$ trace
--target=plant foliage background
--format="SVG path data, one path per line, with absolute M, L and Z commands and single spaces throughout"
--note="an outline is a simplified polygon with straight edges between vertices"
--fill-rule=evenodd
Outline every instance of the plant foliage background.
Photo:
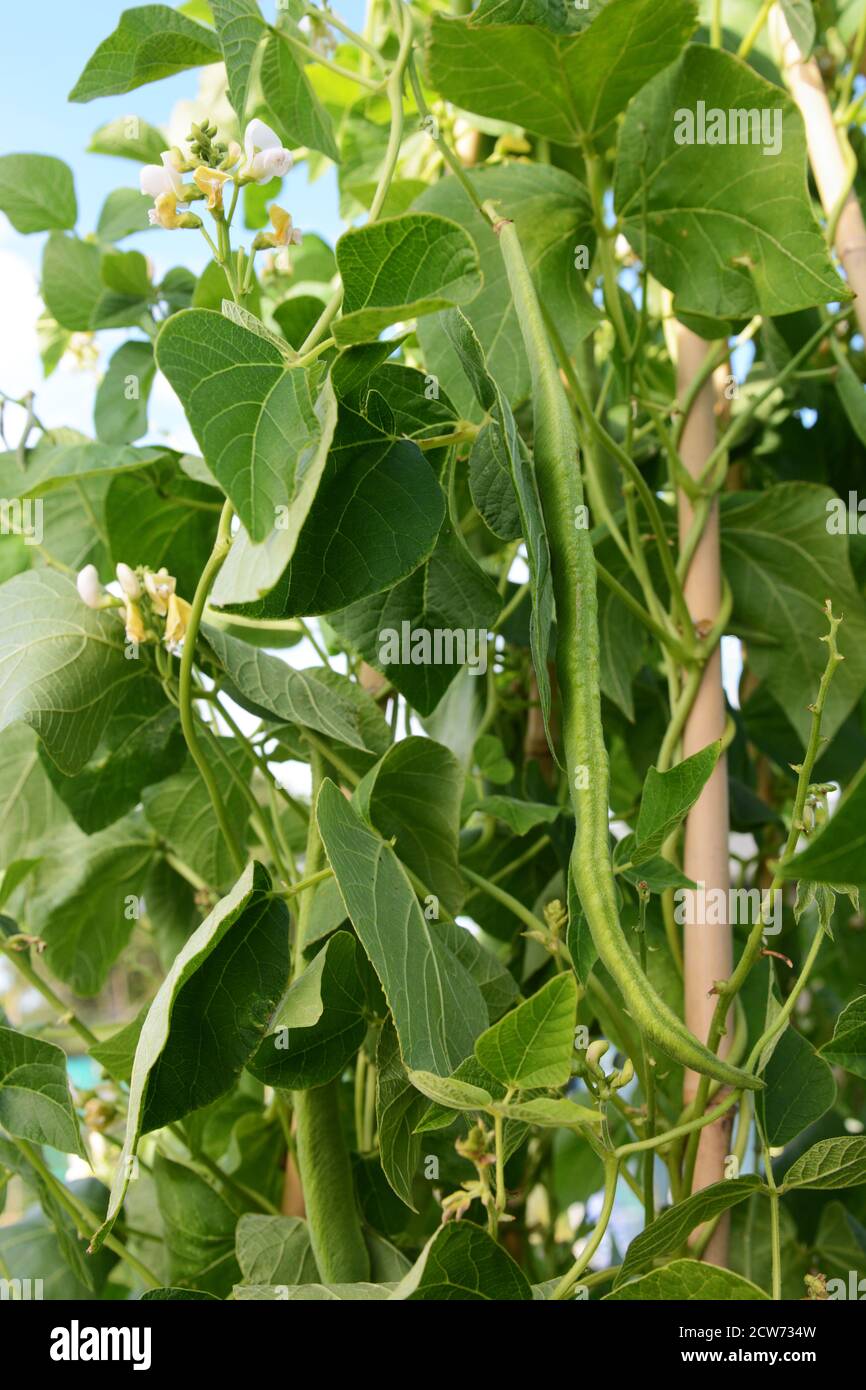
M 69 100 L 96 103 L 91 152 L 117 157 L 118 182 L 91 228 L 78 215 L 74 171 L 46 150 L 0 158 L 0 206 L 20 235 L 42 234 L 43 370 L 111 342 L 89 433 L 42 426 L 38 392 L 3 401 L 5 451 L 0 458 L 0 943 L 10 984 L 0 1017 L 0 1277 L 43 1279 L 50 1298 L 175 1297 L 237 1299 L 819 1298 L 866 1259 L 866 943 L 857 887 L 866 880 L 866 605 L 864 348 L 809 175 L 802 119 L 785 88 L 759 5 L 681 0 L 482 0 L 476 9 L 372 0 L 359 34 L 336 12 L 291 0 L 268 13 L 254 0 L 129 8 L 80 71 Z M 735 973 L 721 991 L 709 1051 L 684 1029 L 680 923 L 683 824 L 725 756 L 735 885 L 784 895 L 781 919 L 735 926 Z M 864 4 L 782 5 L 803 51 L 816 50 L 841 122 L 859 196 Z M 688 409 L 675 380 L 675 320 L 706 339 L 704 378 L 723 372 L 716 444 L 696 487 L 679 454 Z M 676 112 L 699 104 L 766 111 L 782 131 L 780 149 L 676 142 Z M 724 737 L 684 760 L 680 740 L 701 675 L 724 636 L 731 707 Z M 694 626 L 682 581 L 715 505 L 719 504 L 723 610 Z M 180 147 L 133 112 L 140 86 L 186 73 L 194 121 Z M 334 246 L 309 231 L 295 164 L 313 181 L 334 166 L 345 229 Z M 700 1129 L 726 1112 L 736 1116 L 725 1173 L 691 1191 Z M 182 405 L 196 450 L 165 444 L 151 395 L 164 377 Z M 175 254 L 166 272 L 127 241 L 145 229 Z M 719 1222 L 731 1223 L 726 1268 L 700 1260 Z M 129 93 L 130 114 L 97 127 L 100 98 Z M 695 504 L 695 530 L 677 539 L 677 491 Z M 702 1074 L 697 1103 L 683 1108 L 683 1064 Z M 435 659 L 436 632 L 478 643 Z M 727 1060 L 715 1058 L 730 1008 Z

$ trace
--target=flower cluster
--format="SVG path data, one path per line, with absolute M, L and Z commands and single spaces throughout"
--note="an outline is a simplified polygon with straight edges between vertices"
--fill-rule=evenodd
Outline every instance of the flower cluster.
M 201 220 L 187 206 L 192 202 L 205 198 L 208 211 L 222 216 L 225 184 L 232 181 L 238 188 L 250 183 L 263 184 L 286 175 L 292 169 L 292 156 L 274 131 L 261 119 L 252 119 L 246 127 L 243 150 L 235 141 L 226 146 L 215 141 L 216 127 L 206 123 L 193 126 L 190 135 L 190 156 L 186 157 L 177 145 L 162 153 L 160 165 L 145 165 L 140 174 L 141 191 L 154 199 L 154 206 L 149 212 L 150 223 L 168 229 L 202 227 Z M 275 204 L 269 209 L 273 231 L 257 239 L 257 246 L 282 247 L 301 243 L 301 233 L 293 227 L 291 215 Z M 192 184 L 183 182 L 185 173 L 192 173 Z
M 169 650 L 176 651 L 185 636 L 191 611 L 190 604 L 176 594 L 176 579 L 163 567 L 155 572 L 145 567 L 134 569 L 120 561 L 116 567 L 116 574 L 123 596 L 118 600 L 103 589 L 95 566 L 89 563 L 77 575 L 78 592 L 84 603 L 94 610 L 119 606 L 125 607 L 126 639 L 136 643 L 160 641 L 159 625 L 153 620 L 163 621 L 162 639 Z

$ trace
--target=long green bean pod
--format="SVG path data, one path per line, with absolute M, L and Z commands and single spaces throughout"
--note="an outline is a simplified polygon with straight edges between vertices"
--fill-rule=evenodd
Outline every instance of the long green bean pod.
M 321 1279 L 327 1283 L 353 1283 L 370 1279 L 370 1264 L 356 1203 L 350 1157 L 342 1131 L 339 1110 L 338 1081 L 295 1093 L 298 1165 L 302 1183 L 313 1252 Z
M 573 418 L 546 331 L 539 304 L 514 224 L 502 219 L 495 224 L 532 376 L 535 471 L 549 545 L 558 629 L 557 672 L 562 704 L 562 728 L 571 801 L 577 823 L 570 870 L 598 955 L 619 988 L 630 1013 L 646 1037 L 663 1053 L 685 1066 L 734 1087 L 756 1089 L 763 1084 L 758 1078 L 723 1061 L 702 1044 L 650 985 L 627 941 L 619 921 L 609 843 L 608 763 L 602 728 L 599 679 L 600 670 L 595 565 L 589 530 L 583 523 L 583 492 Z

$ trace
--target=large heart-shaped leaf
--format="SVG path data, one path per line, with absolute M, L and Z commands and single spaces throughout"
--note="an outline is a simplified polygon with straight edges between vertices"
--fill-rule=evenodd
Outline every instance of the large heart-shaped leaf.
M 63 161 L 50 156 L 31 154 L 12 154 L 0 157 L 0 207 L 17 231 L 25 234 L 55 229 L 65 230 L 74 227 L 77 216 L 77 204 L 72 172 Z
M 433 740 L 410 736 L 393 745 L 359 784 L 353 799 L 358 810 L 383 837 L 392 842 L 398 856 L 417 876 L 421 883 L 443 901 L 450 912 L 456 912 L 461 905 L 464 892 L 459 870 L 457 842 L 464 774 L 454 755 L 442 745 Z
M 469 1222 L 457 1222 L 443 1226 L 427 1243 L 415 1264 L 390 1296 L 392 1300 L 429 1301 L 508 1301 L 531 1300 L 530 1286 L 523 1273 L 507 1252 L 484 1231 Z
M 832 594 L 834 610 L 845 614 L 837 639 L 844 658 L 827 692 L 821 732 L 831 738 L 866 685 L 866 607 L 851 574 L 847 537 L 829 534 L 827 505 L 835 495 L 827 488 L 793 481 L 759 493 L 727 494 L 722 506 L 722 560 L 734 597 L 731 629 L 749 643 L 749 666 L 767 687 L 805 743 L 811 723 L 810 712 L 826 662 L 826 595 Z
M 351 921 L 378 975 L 395 1022 L 404 1061 L 413 1068 L 448 1076 L 472 1049 L 473 1043 L 486 1024 L 487 1010 L 478 985 L 436 937 L 390 844 L 366 826 L 332 781 L 324 781 L 315 810 L 323 843 Z
M 518 1008 L 507 1014 L 477 1039 L 474 1050 L 476 1058 L 491 1074 L 508 1087 L 527 1089 L 562 1086 L 570 1079 L 573 1054 L 577 988 L 574 976 L 570 973 L 556 977 Z
M 163 328 L 157 342 L 157 362 L 179 396 L 208 465 L 234 505 L 252 541 L 263 542 L 278 528 L 295 540 L 320 478 L 329 441 L 325 430 L 334 428 L 330 387 L 318 405 L 320 373 L 287 368 L 285 356 L 273 342 L 212 310 L 191 308 L 174 315 Z M 281 527 L 281 508 L 287 509 L 290 525 Z
M 345 233 L 337 243 L 336 256 L 344 287 L 343 316 L 336 324 L 333 333 L 341 346 L 377 338 L 380 332 L 391 324 L 472 300 L 481 288 L 482 280 L 476 247 L 464 229 L 449 219 L 431 214 L 414 213 L 387 219 Z
M 763 1301 L 769 1299 L 769 1295 L 745 1278 L 726 1269 L 689 1259 L 678 1259 L 633 1281 L 623 1285 L 605 1296 L 604 1301 Z
M 128 92 L 137 87 L 198 65 L 218 62 L 221 56 L 219 41 L 213 31 L 192 21 L 168 6 L 157 4 L 125 9 L 115 30 L 94 52 L 69 96 L 69 101 L 86 102 L 98 97 Z
M 504 17 L 490 13 L 487 23 L 478 24 L 476 15 L 464 20 L 435 15 L 430 34 L 428 65 L 431 82 L 446 98 L 466 110 L 513 123 L 556 142 L 572 145 L 608 125 L 640 87 L 678 56 L 696 24 L 696 12 L 692 0 L 668 0 L 662 24 L 656 0 L 610 0 L 581 34 L 554 33 L 530 20 L 530 13 L 505 11 Z
M 106 1220 L 93 1240 L 96 1249 L 114 1225 L 134 1170 L 134 1159 L 141 1134 L 186 1116 L 229 1090 L 264 1035 L 288 975 L 288 914 L 285 904 L 272 894 L 269 876 L 263 865 L 251 863 L 182 949 L 151 1004 L 141 1032 L 131 1079 L 125 1140 L 116 1171 Z
M 97 746 L 105 724 L 128 685 L 138 674 L 135 661 L 126 661 L 124 628 L 115 615 L 90 609 L 82 603 L 74 584 L 65 576 L 45 569 L 20 574 L 0 587 L 0 729 L 19 721 L 32 725 L 59 771 L 72 776 L 81 769 Z
M 806 151 L 802 120 L 792 100 L 779 88 L 724 51 L 692 44 L 674 67 L 656 77 L 631 104 L 620 136 L 614 198 L 626 234 L 639 256 L 645 253 L 651 273 L 676 293 L 677 309 L 718 318 L 782 315 L 813 305 L 850 297 L 846 287 L 834 270 L 823 235 L 815 219 L 806 187 Z M 725 128 L 723 144 L 704 140 L 702 131 L 689 132 L 680 119 L 707 111 L 707 94 L 712 92 L 712 112 L 719 111 Z M 730 141 L 730 128 L 739 113 L 758 119 L 761 137 L 735 129 L 736 139 Z

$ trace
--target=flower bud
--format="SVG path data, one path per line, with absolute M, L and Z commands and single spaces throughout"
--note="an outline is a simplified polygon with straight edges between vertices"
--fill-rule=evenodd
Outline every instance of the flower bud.
M 611 1081 L 612 1088 L 617 1090 L 627 1085 L 633 1080 L 635 1073 L 634 1065 L 630 1058 L 626 1058 L 622 1068 L 617 1071 Z
M 92 609 L 98 609 L 102 607 L 103 597 L 103 591 L 95 565 L 89 564 L 79 572 L 76 582 L 79 594 L 83 602 Z
M 187 601 L 172 593 L 168 600 L 168 609 L 165 630 L 165 640 L 167 645 L 175 646 L 182 641 L 186 633 L 191 612 L 191 606 Z
M 125 595 L 132 600 L 140 599 L 142 592 L 141 584 L 135 572 L 123 562 L 119 562 L 116 567 L 116 576 Z
M 586 1052 L 586 1063 L 589 1069 L 597 1074 L 601 1074 L 600 1059 L 609 1051 L 610 1043 L 603 1039 L 599 1039 L 590 1044 Z
M 126 606 L 126 636 L 128 641 L 140 644 L 146 639 L 143 617 L 139 605 L 127 597 Z

